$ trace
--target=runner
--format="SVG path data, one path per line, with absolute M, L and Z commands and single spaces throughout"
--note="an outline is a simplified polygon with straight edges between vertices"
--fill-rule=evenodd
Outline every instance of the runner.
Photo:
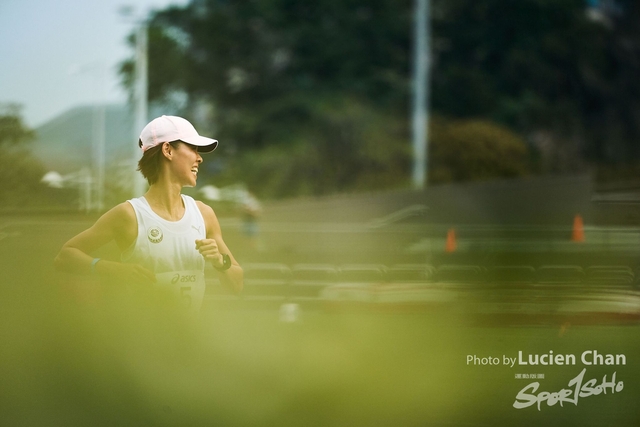
M 55 260 L 56 268 L 60 271 L 101 276 L 124 282 L 166 287 L 180 295 L 191 308 L 199 310 L 203 300 L 205 287 L 204 276 L 205 261 L 209 261 L 218 272 L 222 283 L 235 292 L 241 292 L 243 285 L 243 272 L 223 240 L 219 223 L 213 209 L 205 204 L 181 193 L 182 187 L 195 187 L 199 165 L 203 160 L 200 154 L 214 151 L 219 141 L 200 136 L 192 125 L 185 119 L 173 116 L 162 116 L 151 121 L 142 131 L 138 142 L 143 154 L 137 166 L 150 185 L 145 195 L 117 205 L 99 218 L 93 226 L 77 235 L 64 244 Z M 111 241 L 115 241 L 121 253 L 121 263 L 94 258 L 91 254 Z

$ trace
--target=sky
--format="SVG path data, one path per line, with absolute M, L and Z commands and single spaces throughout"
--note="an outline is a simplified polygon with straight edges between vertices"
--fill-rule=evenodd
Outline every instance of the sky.
M 93 104 L 101 100 L 107 103 L 126 103 L 127 95 L 120 86 L 117 72 L 118 64 L 133 55 L 133 50 L 126 44 L 126 39 L 135 27 L 135 20 L 120 16 L 119 9 L 125 5 L 132 6 L 139 16 L 145 16 L 153 9 L 162 9 L 172 4 L 181 5 L 188 4 L 186 0 L 0 0 L 0 104 L 11 103 L 22 105 L 21 113 L 26 125 L 33 128 L 41 125 L 74 107 Z

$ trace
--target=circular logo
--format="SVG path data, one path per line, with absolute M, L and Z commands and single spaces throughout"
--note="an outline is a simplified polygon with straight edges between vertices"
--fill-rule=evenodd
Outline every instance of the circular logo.
M 148 228 L 147 233 L 148 239 L 153 243 L 159 243 L 163 240 L 163 235 L 162 231 L 159 227 L 155 226 Z

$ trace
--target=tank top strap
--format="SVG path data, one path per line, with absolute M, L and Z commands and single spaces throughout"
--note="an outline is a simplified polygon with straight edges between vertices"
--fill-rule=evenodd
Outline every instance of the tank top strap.
M 202 226 L 203 233 L 206 238 L 206 229 L 204 219 L 200 210 L 197 205 L 196 201 L 191 197 L 187 195 L 182 195 L 183 200 L 185 205 L 185 216 L 188 216 L 191 223 L 199 227 Z

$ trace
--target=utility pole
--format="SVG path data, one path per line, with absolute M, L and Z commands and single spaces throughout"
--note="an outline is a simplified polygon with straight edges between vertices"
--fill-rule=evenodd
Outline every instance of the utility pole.
M 135 81 L 134 92 L 135 113 L 134 126 L 133 163 L 133 170 L 132 189 L 133 197 L 138 197 L 143 195 L 145 191 L 145 184 L 144 179 L 137 169 L 137 163 L 141 156 L 141 152 L 137 142 L 141 131 L 147 123 L 148 119 L 148 53 L 147 24 L 145 20 L 141 19 L 138 24 L 136 35 Z
M 414 189 L 422 190 L 427 183 L 428 173 L 428 139 L 429 117 L 429 102 L 430 42 L 430 0 L 416 0 L 414 16 L 414 60 L 413 83 L 412 130 L 414 161 L 412 179 Z
M 105 66 L 101 64 L 97 72 L 99 73 L 98 82 L 99 99 L 97 103 L 94 107 L 93 130 L 96 169 L 96 210 L 103 212 L 105 205 L 105 165 L 106 161 L 105 156 L 105 133 L 106 129 L 105 122 L 105 117 L 106 113 L 105 108 Z
M 91 171 L 92 177 L 85 179 L 87 193 L 83 196 L 86 201 L 87 209 L 101 211 L 104 209 L 105 179 L 105 136 L 106 131 L 105 124 L 105 78 L 106 68 L 104 63 L 98 62 L 81 65 L 75 64 L 69 69 L 69 73 L 73 75 L 82 73 L 93 72 L 93 89 L 94 101 L 93 101 L 91 150 L 92 154 Z M 95 196 L 92 203 L 92 193 L 95 189 Z
M 133 6 L 129 5 L 124 5 L 119 8 L 119 12 L 120 16 L 135 23 L 135 66 L 134 70 L 133 105 L 134 114 L 131 156 L 130 162 L 132 175 L 131 182 L 131 192 L 133 197 L 138 197 L 143 195 L 145 191 L 145 183 L 144 179 L 137 169 L 138 162 L 142 154 L 138 145 L 138 141 L 140 133 L 148 121 L 148 26 L 145 17 L 136 12 Z

